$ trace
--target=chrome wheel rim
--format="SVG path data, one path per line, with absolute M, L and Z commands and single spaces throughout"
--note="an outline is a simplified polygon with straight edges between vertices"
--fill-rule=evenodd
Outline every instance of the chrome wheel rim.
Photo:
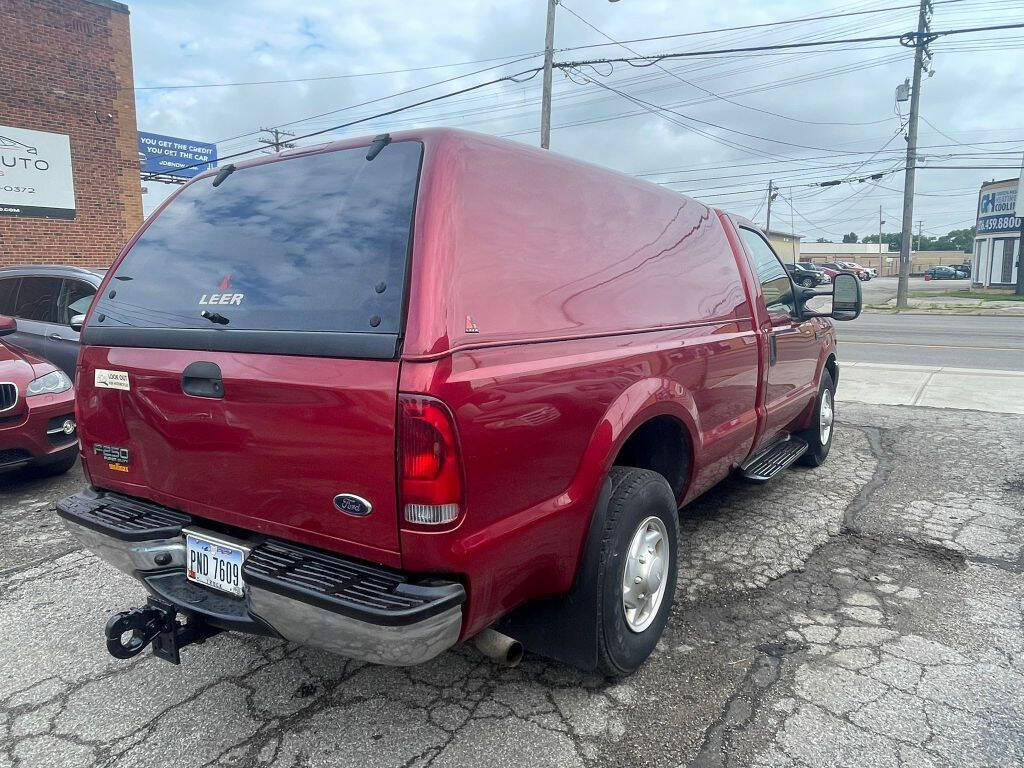
M 819 411 L 819 423 L 820 441 L 822 445 L 827 445 L 829 441 L 833 427 L 834 413 L 832 393 L 830 389 L 825 389 L 822 394 L 821 404 Z
M 670 552 L 667 528 L 660 518 L 652 516 L 642 521 L 635 531 L 628 549 L 623 571 L 622 590 L 622 605 L 627 626 L 634 632 L 639 633 L 647 629 L 654 621 L 662 604 L 667 584 L 666 579 L 669 568 Z

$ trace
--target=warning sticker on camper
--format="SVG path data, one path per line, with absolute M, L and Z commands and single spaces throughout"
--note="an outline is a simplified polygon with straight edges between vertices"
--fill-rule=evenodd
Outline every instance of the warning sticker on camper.
M 124 371 L 120 371 L 97 369 L 95 371 L 95 386 L 101 388 L 106 388 L 130 391 L 130 384 L 128 372 Z

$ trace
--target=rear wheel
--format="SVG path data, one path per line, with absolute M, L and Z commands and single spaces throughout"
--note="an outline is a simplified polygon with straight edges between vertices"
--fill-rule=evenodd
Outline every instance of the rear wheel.
M 818 397 L 815 407 L 814 419 L 811 427 L 798 435 L 810 445 L 808 449 L 799 460 L 804 465 L 814 467 L 820 466 L 825 460 L 829 452 L 834 432 L 835 404 L 834 400 L 835 386 L 830 371 L 826 370 L 822 374 Z
M 809 277 L 805 277 L 800 280 L 800 284 L 804 287 L 811 288 L 815 287 L 815 280 Z
M 598 585 L 600 592 L 597 607 L 598 668 L 606 676 L 618 677 L 634 672 L 653 651 L 664 630 L 675 596 L 678 544 L 678 513 L 675 497 L 665 477 L 648 470 L 616 466 L 609 471 L 612 487 L 601 545 Z

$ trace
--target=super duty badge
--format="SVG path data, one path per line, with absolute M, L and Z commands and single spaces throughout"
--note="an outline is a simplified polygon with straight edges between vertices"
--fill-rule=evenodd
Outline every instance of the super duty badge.
M 107 464 L 109 469 L 122 472 L 128 472 L 130 463 L 130 454 L 129 449 L 121 447 L 99 444 L 93 444 L 93 451 L 94 455 L 100 455 Z

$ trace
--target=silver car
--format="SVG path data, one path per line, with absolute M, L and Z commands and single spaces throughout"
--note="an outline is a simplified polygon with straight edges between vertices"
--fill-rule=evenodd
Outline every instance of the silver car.
M 52 362 L 73 378 L 79 350 L 79 333 L 69 326 L 73 316 L 86 313 L 106 270 L 64 266 L 26 266 L 0 269 L 0 314 L 17 318 L 18 331 L 4 339 L 7 343 L 24 349 Z

